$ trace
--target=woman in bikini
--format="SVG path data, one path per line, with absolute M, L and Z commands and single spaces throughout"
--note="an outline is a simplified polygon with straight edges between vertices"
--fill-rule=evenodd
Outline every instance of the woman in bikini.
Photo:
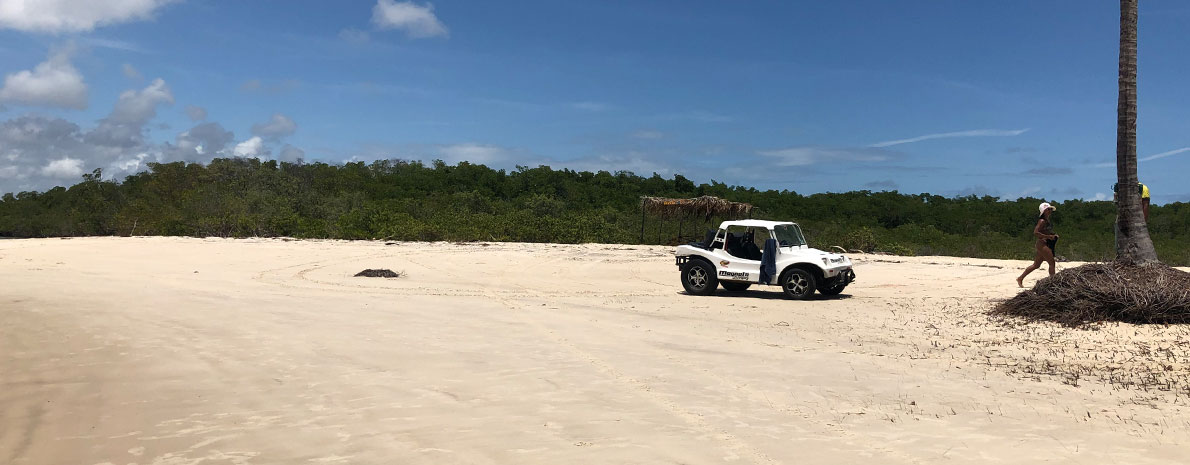
M 1024 271 L 1016 280 L 1019 287 L 1024 287 L 1023 281 L 1027 275 L 1040 267 L 1043 261 L 1049 263 L 1049 273 L 1052 277 L 1055 272 L 1055 248 L 1059 236 L 1054 233 L 1051 215 L 1056 209 L 1048 203 L 1043 203 L 1039 205 L 1040 216 L 1033 232 L 1036 238 L 1035 247 L 1036 253 L 1034 263 L 1028 267 Z

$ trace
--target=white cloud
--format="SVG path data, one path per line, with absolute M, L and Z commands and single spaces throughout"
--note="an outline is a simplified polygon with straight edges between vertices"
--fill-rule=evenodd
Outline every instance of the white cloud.
M 1171 156 L 1183 153 L 1190 151 L 1190 147 L 1185 147 L 1141 158 L 1138 159 L 1138 162 L 1144 162 L 1154 160 Z M 1111 164 L 1114 166 L 1114 163 Z
M 43 189 L 57 185 L 70 185 L 79 181 L 79 175 L 103 167 L 105 178 L 113 179 L 145 169 L 148 162 L 167 162 L 178 161 L 205 162 L 217 156 L 230 156 L 235 136 L 216 122 L 205 122 L 178 134 L 174 143 L 154 143 L 144 133 L 156 115 L 156 106 L 174 100 L 164 82 L 156 82 L 142 90 L 126 92 L 115 105 L 111 113 L 90 130 L 84 130 L 74 123 L 60 118 L 26 115 L 0 121 L 0 193 Z M 264 143 L 240 148 L 254 154 L 265 155 L 269 153 Z
M 1138 158 L 1138 163 L 1164 158 L 1183 153 L 1190 152 L 1190 147 L 1185 147 L 1144 157 Z M 1096 167 L 1116 167 L 1116 161 L 1112 161 L 1110 162 L 1099 163 L 1094 165 Z
M 112 163 L 111 166 L 115 171 L 127 173 L 133 173 L 141 170 L 145 161 L 150 155 L 146 152 L 141 152 L 129 157 L 120 159 Z
M 155 79 L 151 84 L 139 91 L 128 90 L 122 93 L 108 118 L 115 121 L 125 123 L 144 123 L 156 116 L 156 107 L 161 104 L 174 104 L 174 98 L 170 89 L 162 79 Z
M 138 80 L 142 79 L 142 76 L 138 70 L 130 64 L 124 63 L 122 66 L 122 71 L 125 76 L 126 77 L 133 80 Z
M 890 160 L 896 153 L 876 148 L 858 148 L 811 146 L 802 146 L 783 149 L 758 152 L 759 154 L 773 159 L 778 166 L 805 166 L 823 162 L 878 162 Z
M 864 184 L 863 186 L 865 189 L 885 191 L 894 191 L 898 189 L 899 185 L 894 181 L 890 179 L 883 180 L 873 181 Z
M 297 147 L 287 144 L 281 148 L 278 159 L 285 162 L 295 162 L 303 160 L 305 157 L 305 151 Z
M 133 147 L 143 143 L 145 125 L 156 116 L 156 108 L 160 105 L 174 103 L 174 98 L 170 89 L 162 79 L 156 79 L 141 91 L 128 90 L 121 94 L 111 113 L 100 121 L 99 126 L 87 134 L 87 140 L 92 143 L 110 146 Z
M 88 142 L 91 133 L 80 130 L 79 126 L 63 119 L 34 116 L 20 116 L 0 123 L 0 156 L 14 171 L 21 182 L 0 182 L 0 192 L 16 189 L 22 190 L 48 187 L 54 185 L 69 185 L 78 181 L 78 176 L 96 168 L 104 168 L 107 174 L 130 174 L 120 168 L 130 165 L 129 160 L 152 157 L 154 161 L 160 161 L 160 153 L 156 146 L 142 144 L 129 147 L 111 146 Z M 138 163 L 135 168 L 140 169 L 143 165 Z M 138 158 L 143 152 L 146 156 Z
M 1039 193 L 1042 191 L 1042 188 L 1038 186 L 1031 186 L 1033 187 L 1028 187 L 1022 190 L 1017 197 L 1020 198 L 1029 197 Z
M 347 28 L 340 31 L 339 38 L 347 42 L 359 44 L 365 43 L 370 40 L 370 36 L 367 31 L 354 28 Z
M 534 167 L 542 165 L 550 166 L 556 169 L 566 168 L 576 170 L 596 171 L 605 170 L 610 172 L 623 171 L 630 171 L 638 173 L 657 173 L 668 176 L 674 170 L 664 162 L 657 161 L 654 153 L 632 150 L 604 153 L 564 160 L 541 156 L 524 149 L 472 143 L 438 146 L 432 151 L 445 162 L 455 164 L 462 161 L 494 167 L 510 168 L 517 165 Z
M 641 151 L 630 150 L 625 152 L 606 153 L 569 160 L 560 160 L 544 159 L 537 163 L 555 167 L 564 167 L 581 171 L 606 171 L 610 172 L 627 171 L 639 174 L 656 173 L 667 177 L 675 172 L 671 165 L 663 161 L 655 160 L 655 154 Z
M 134 43 L 121 40 L 93 37 L 87 37 L 78 39 L 84 46 L 103 48 L 128 52 L 132 52 L 144 54 L 150 53 L 149 51 Z
M 941 195 L 949 197 L 965 197 L 970 196 L 983 197 L 985 196 L 1000 197 L 999 191 L 978 183 L 977 185 L 967 187 L 957 190 L 942 191 Z
M 62 151 L 67 151 L 74 147 L 65 144 L 78 138 L 79 126 L 61 119 L 52 119 L 36 116 L 23 116 L 15 119 L 8 120 L 0 124 L 0 146 L 6 150 L 6 158 L 11 161 L 21 157 L 20 152 L 24 149 L 38 147 L 47 147 L 56 148 Z
M 289 117 L 280 113 L 276 113 L 266 122 L 254 124 L 251 129 L 253 134 L 259 136 L 274 139 L 279 138 L 293 134 L 297 128 L 296 123 Z
M 83 77 L 73 66 L 70 61 L 71 50 L 69 46 L 67 49 L 52 53 L 45 62 L 39 64 L 32 70 L 20 71 L 6 75 L 3 88 L 0 88 L 0 102 L 28 105 L 37 105 L 76 109 L 86 109 L 88 105 L 88 89 Z
M 1098 192 L 1094 194 L 1093 200 L 1099 201 L 1103 201 L 1108 199 L 1109 197 L 1106 193 Z
M 1084 193 L 1082 190 L 1075 187 L 1069 187 L 1065 188 L 1052 188 L 1049 192 L 1047 197 L 1061 199 L 1075 199 L 1084 197 Z
M 449 35 L 449 31 L 433 12 L 433 5 L 428 3 L 424 7 L 410 1 L 398 2 L 391 0 L 379 0 L 373 10 L 372 23 L 380 29 L 396 29 L 405 32 L 406 36 L 412 38 L 425 38 Z
M 393 158 L 428 162 L 437 159 L 453 165 L 463 161 L 495 167 L 509 167 L 515 164 L 531 164 L 545 160 L 523 149 L 487 144 L 466 142 L 454 144 L 406 144 L 365 146 L 358 152 L 351 154 L 350 160 L 368 160 Z
M 184 132 L 177 135 L 175 145 L 166 147 L 166 158 L 170 160 L 198 161 L 205 156 L 213 156 L 224 155 L 223 151 L 234 139 L 234 134 L 226 130 L 218 122 L 206 122 L 198 125 Z
M 233 150 L 233 154 L 238 157 L 247 157 L 264 158 L 268 154 L 267 150 L 264 146 L 262 137 L 255 136 L 236 145 Z
M 505 148 L 499 146 L 468 143 L 460 144 L 439 146 L 436 152 L 443 161 L 450 163 L 457 163 L 461 161 L 467 161 L 476 164 L 486 164 L 497 163 L 507 159 L 512 152 Z
M 44 176 L 58 178 L 76 178 L 82 175 L 83 171 L 83 160 L 65 157 L 60 159 L 49 162 L 46 166 L 41 169 L 41 174 Z
M 29 32 L 43 32 L 54 33 L 90 31 L 97 27 L 131 21 L 149 19 L 155 10 L 175 0 L 0 0 L 0 28 L 6 28 Z
M 1031 130 L 1030 129 L 1010 130 L 983 129 L 953 132 L 929 134 L 906 139 L 903 139 L 881 142 L 869 146 L 878 148 L 936 139 L 967 137 L 1006 137 L 1017 136 Z
M 185 113 L 191 120 L 195 122 L 205 120 L 207 117 L 207 110 L 202 107 L 194 105 L 187 105 L 185 109 Z

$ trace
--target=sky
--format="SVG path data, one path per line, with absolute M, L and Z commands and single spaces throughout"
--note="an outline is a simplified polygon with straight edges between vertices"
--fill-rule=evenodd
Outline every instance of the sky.
M 467 161 L 509 170 L 525 166 L 633 172 L 807 193 L 863 190 L 1061 200 L 1109 198 L 1114 171 L 1119 11 L 1117 3 L 1025 0 L 995 2 L 889 1 L 529 0 L 487 1 L 312 0 L 0 0 L 0 193 L 72 185 L 97 167 L 110 179 L 120 179 L 155 162 L 204 162 L 220 156 L 335 163 L 384 159 Z M 1139 10 L 1139 174 L 1157 202 L 1190 201 L 1190 187 L 1177 179 L 1190 169 L 1190 62 L 1190 5 L 1174 0 L 1145 0 Z

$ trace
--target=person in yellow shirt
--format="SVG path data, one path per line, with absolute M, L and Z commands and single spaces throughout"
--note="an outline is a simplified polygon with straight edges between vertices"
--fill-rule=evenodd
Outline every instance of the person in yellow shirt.
M 1150 192 L 1148 186 L 1142 183 L 1139 183 L 1141 190 L 1141 200 L 1144 219 L 1147 224 L 1149 218 L 1150 200 Z
M 1138 188 L 1141 195 L 1141 202 L 1144 220 L 1147 224 L 1149 218 L 1150 200 L 1150 191 L 1146 184 L 1138 183 Z M 1118 184 L 1113 184 L 1112 188 L 1113 192 L 1113 203 L 1115 200 L 1115 193 L 1117 190 Z

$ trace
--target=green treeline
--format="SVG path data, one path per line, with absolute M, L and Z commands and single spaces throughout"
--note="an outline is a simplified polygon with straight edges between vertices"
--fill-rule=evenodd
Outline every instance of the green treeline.
M 149 170 L 116 182 L 103 180 L 100 171 L 83 176 L 83 181 L 71 187 L 4 195 L 0 201 L 0 236 L 25 237 L 107 235 L 270 236 L 313 238 L 412 240 L 640 243 L 641 231 L 640 196 L 689 197 L 712 195 L 757 206 L 755 217 L 800 222 L 812 246 L 822 248 L 838 245 L 851 249 L 921 255 L 942 255 L 1031 259 L 1038 198 L 1003 201 L 993 197 L 947 197 L 868 191 L 804 195 L 792 191 L 760 190 L 714 182 L 699 185 L 679 175 L 670 178 L 637 176 L 629 172 L 588 172 L 520 167 L 510 172 L 464 162 L 457 165 L 390 160 L 339 165 L 281 163 L 251 159 L 217 159 L 207 164 L 187 163 L 151 164 Z M 1073 200 L 1057 204 L 1058 255 L 1073 260 L 1100 260 L 1114 258 L 1113 227 L 1115 212 L 1112 202 Z M 1150 230 L 1163 262 L 1190 265 L 1190 208 L 1183 202 L 1152 208 Z M 698 238 L 713 224 L 702 218 L 662 222 L 650 217 L 645 225 L 644 242 L 675 244 L 681 226 L 684 242 Z

